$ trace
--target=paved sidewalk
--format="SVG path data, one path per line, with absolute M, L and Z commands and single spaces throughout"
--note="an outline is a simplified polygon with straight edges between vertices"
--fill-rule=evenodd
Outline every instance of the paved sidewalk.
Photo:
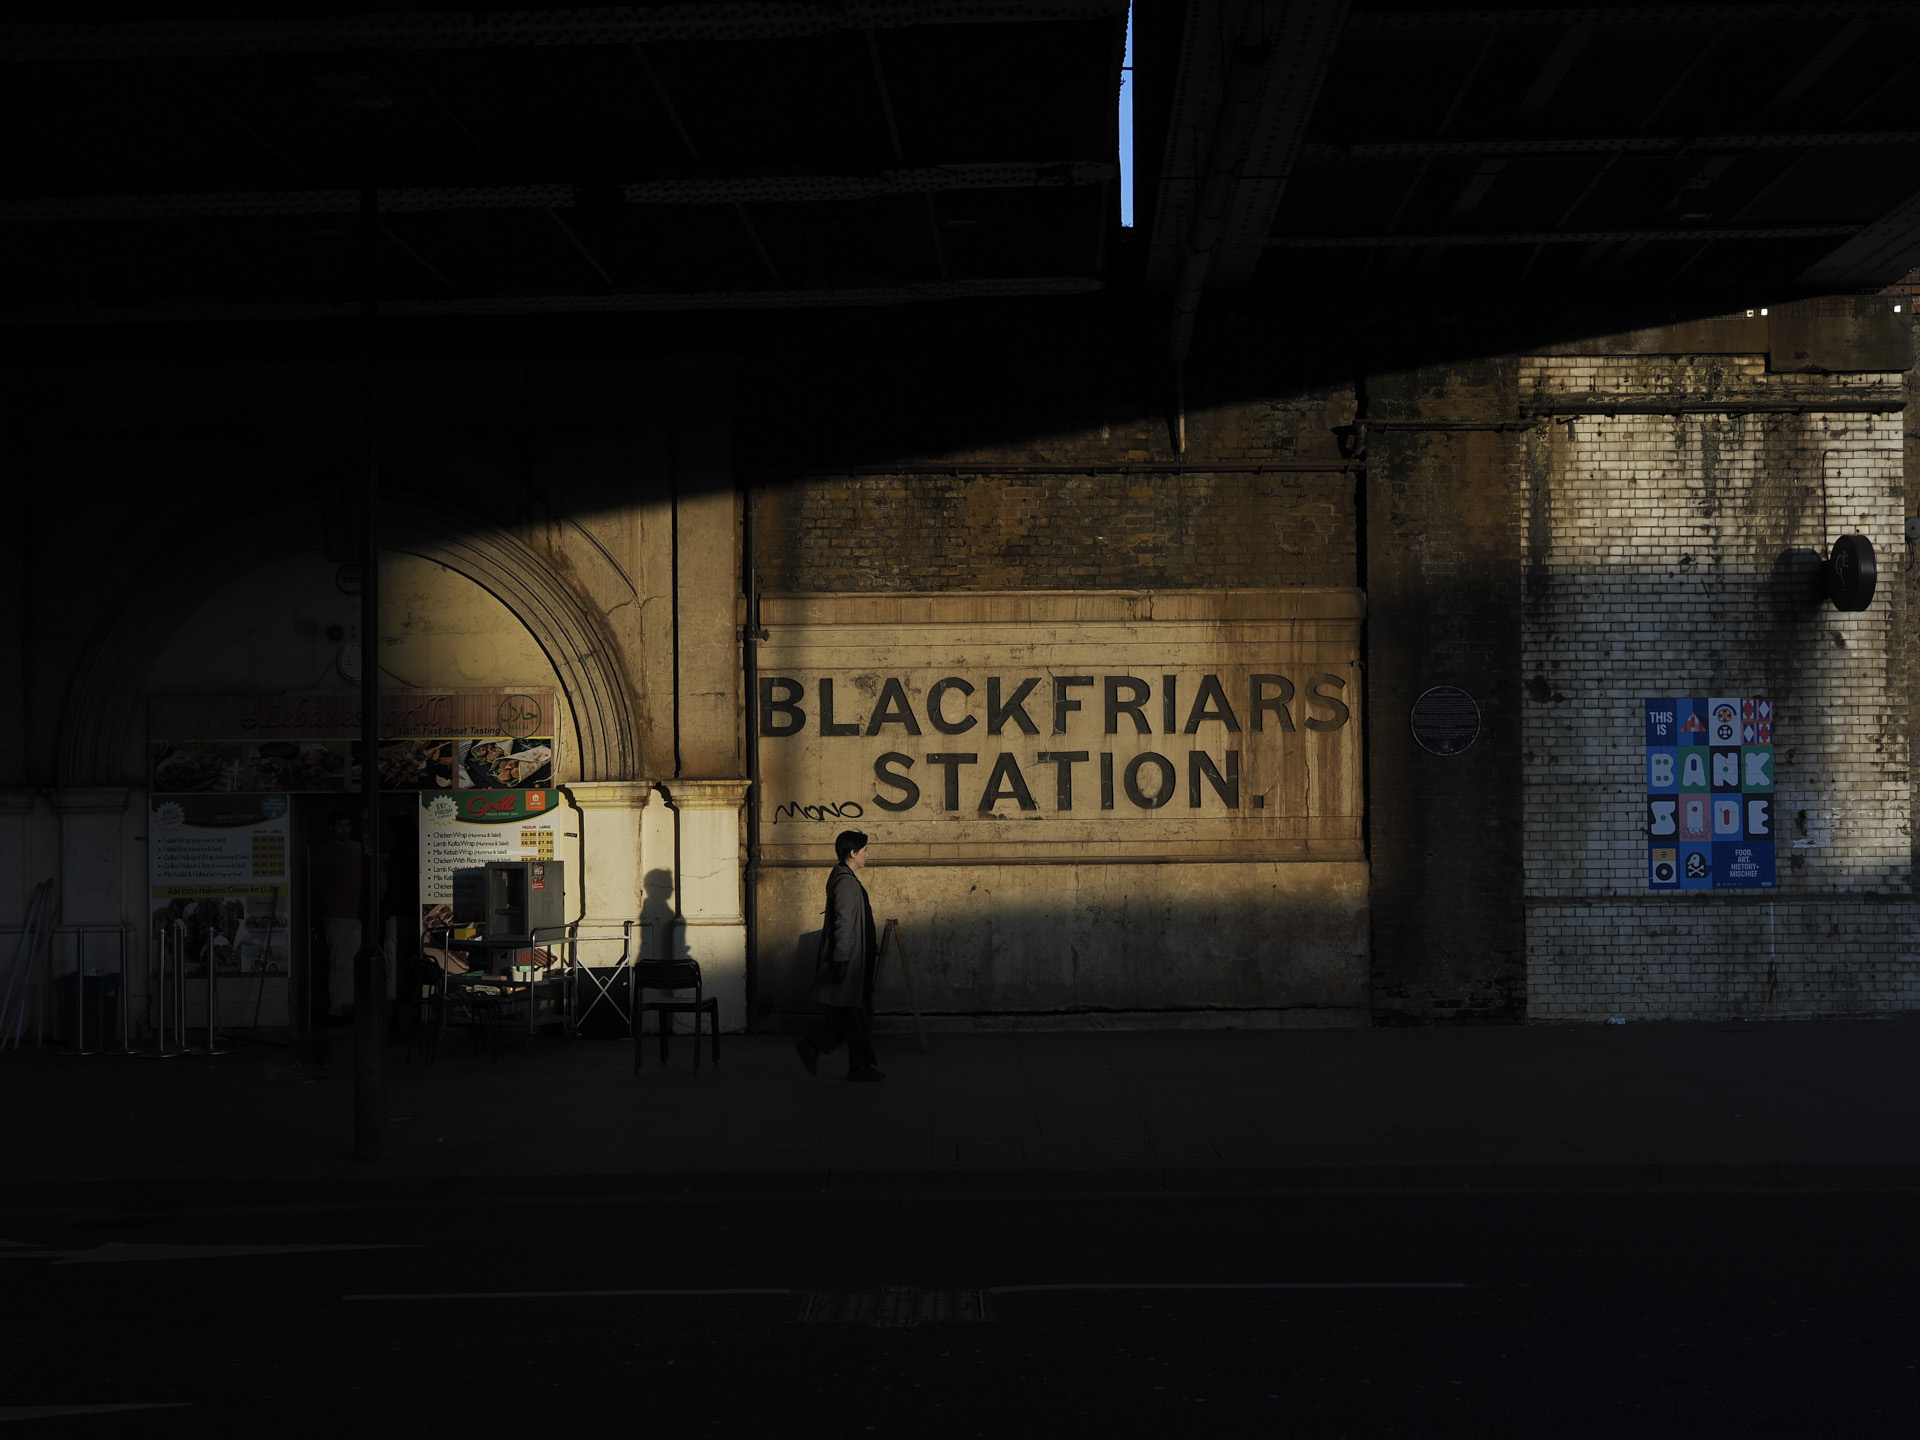
M 900 1033 L 881 1036 L 886 1084 L 846 1085 L 832 1056 L 813 1080 L 797 1065 L 790 1036 L 723 1037 L 723 1065 L 692 1072 L 690 1042 L 679 1038 L 664 1070 L 652 1045 L 638 1077 L 625 1043 L 544 1040 L 492 1062 L 451 1036 L 431 1069 L 393 1049 L 389 1157 L 371 1165 L 350 1160 L 352 1084 L 344 1037 L 330 1078 L 316 1082 L 279 1048 L 241 1043 L 225 1058 L 160 1061 L 27 1051 L 0 1056 L 0 1204 L 89 1199 L 152 1203 L 243 1203 L 379 1193 L 465 1194 L 764 1185 L 961 1186 L 1090 1183 L 1145 1186 L 1920 1185 L 1920 1018 L 1763 1024 L 930 1036 L 927 1054 Z

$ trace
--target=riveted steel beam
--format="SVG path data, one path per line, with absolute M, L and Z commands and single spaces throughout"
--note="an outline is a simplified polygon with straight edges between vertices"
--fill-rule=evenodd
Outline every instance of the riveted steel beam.
M 1795 239 L 1852 236 L 1862 230 L 1859 224 L 1731 228 L 1727 229 L 1695 228 L 1674 229 L 1550 231 L 1423 234 L 1292 235 L 1270 237 L 1266 245 L 1278 249 L 1344 249 L 1383 246 L 1494 246 L 1638 241 L 1645 243 L 1672 241 Z
M 1149 284 L 1171 280 L 1169 359 L 1177 369 L 1187 356 L 1201 295 L 1208 289 L 1241 289 L 1250 281 L 1317 99 L 1348 8 L 1347 0 L 1297 0 L 1283 7 L 1224 2 L 1193 7 L 1182 31 L 1186 59 L 1175 110 L 1186 114 L 1188 161 L 1165 168 L 1156 209 L 1154 249 L 1166 252 L 1164 267 L 1150 253 Z M 1205 149 L 1191 148 L 1198 139 L 1197 118 L 1216 92 Z
M 617 187 L 629 204 L 650 206 L 857 200 L 889 195 L 918 195 L 944 190 L 1029 189 L 1092 185 L 1113 177 L 1116 167 L 1100 160 L 907 167 L 861 175 L 749 175 L 709 173 L 626 183 Z M 127 220 L 190 217 L 259 217 L 343 214 L 358 211 L 359 192 L 345 187 L 290 190 L 91 195 L 0 201 L 0 223 Z M 392 187 L 379 190 L 382 214 L 511 209 L 572 209 L 576 192 L 570 184 L 545 183 L 525 185 Z
M 1579 25 L 1656 26 L 1667 30 L 1679 26 L 1794 24 L 1853 19 L 1915 20 L 1915 7 L 1906 0 L 1836 0 L 1826 3 L 1712 4 L 1677 6 L 1570 7 L 1559 9 L 1468 10 L 1356 9 L 1348 17 L 1346 33 L 1357 35 L 1416 32 L 1445 29 L 1560 28 Z
M 99 61 L 117 59 L 204 58 L 370 51 L 409 51 L 795 39 L 838 32 L 934 25 L 965 25 L 1076 21 L 1104 17 L 1125 9 L 1125 0 L 848 0 L 844 3 L 768 3 L 764 0 L 719 0 L 709 3 L 489 12 L 404 12 L 325 17 L 304 16 L 50 24 L 0 24 L 0 63 Z
M 991 298 L 1021 298 L 1088 294 L 1102 289 L 1100 280 L 1087 276 L 931 280 L 782 289 L 729 289 L 467 297 L 442 300 L 382 300 L 381 321 L 471 317 L 527 317 L 622 313 L 892 306 L 927 301 Z M 357 303 L 289 302 L 285 303 L 173 305 L 89 309 L 65 307 L 0 312 L 0 328 L 271 322 L 280 323 L 355 321 L 360 315 Z
M 1702 135 L 1696 136 L 1528 137 L 1422 141 L 1363 142 L 1345 145 L 1315 144 L 1301 146 L 1300 158 L 1321 162 L 1336 162 L 1425 157 L 1500 155 L 1565 155 L 1591 153 L 1631 153 L 1676 154 L 1814 148 L 1893 147 L 1920 145 L 1920 130 Z
M 697 166 L 704 163 L 701 151 L 663 79 L 643 44 L 633 44 L 630 49 L 662 111 L 672 127 L 689 161 Z M 730 204 L 741 226 L 760 259 L 769 281 L 777 285 L 781 277 L 768 246 L 743 203 L 734 201 Z

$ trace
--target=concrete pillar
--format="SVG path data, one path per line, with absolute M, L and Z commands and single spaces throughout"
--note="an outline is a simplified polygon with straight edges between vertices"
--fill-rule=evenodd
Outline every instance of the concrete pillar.
M 579 964 L 602 971 L 616 964 L 622 948 L 612 937 L 623 936 L 623 926 L 643 917 L 643 821 L 653 788 L 645 780 L 574 782 L 563 788 L 579 811 L 578 876 L 570 882 L 569 917 L 579 917 Z M 591 1023 L 595 1009 L 625 1011 L 629 994 L 626 981 L 618 981 L 610 1003 L 583 977 L 580 988 L 580 1011 Z M 637 961 L 646 951 L 644 929 L 636 923 L 631 933 L 629 959 Z
M 1514 361 L 1466 362 L 1368 378 L 1369 415 L 1401 422 L 1368 432 L 1366 486 L 1368 789 L 1373 1014 L 1379 1023 L 1430 1023 L 1437 1020 L 1523 1021 L 1526 998 L 1521 734 L 1521 623 L 1525 596 L 1513 432 L 1448 426 L 1512 421 L 1520 402 Z M 1479 707 L 1483 732 L 1468 750 L 1442 759 L 1422 750 L 1409 729 L 1412 707 L 1427 689 L 1440 684 L 1464 688 Z
M 571 882 L 576 889 L 582 934 L 618 932 L 624 922 L 641 917 L 644 899 L 642 849 L 643 814 L 654 790 L 646 780 L 575 782 L 564 788 L 583 814 L 580 850 L 582 873 Z M 613 952 L 601 957 L 602 946 L 582 953 L 583 964 L 611 963 Z
M 739 497 L 727 489 L 682 495 L 678 504 L 678 665 L 677 686 L 679 769 L 697 776 L 740 776 L 744 774 L 739 623 L 742 617 Z
M 677 897 L 684 926 L 685 952 L 701 965 L 707 993 L 719 998 L 722 1029 L 732 1033 L 747 1028 L 746 963 L 747 953 L 743 879 L 742 814 L 750 782 L 734 779 L 675 780 L 664 783 L 679 823 Z

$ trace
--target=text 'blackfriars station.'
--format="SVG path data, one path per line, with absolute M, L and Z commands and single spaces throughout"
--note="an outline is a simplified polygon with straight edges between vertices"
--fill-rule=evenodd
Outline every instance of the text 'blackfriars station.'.
M 1347 685 L 1337 674 L 1318 673 L 1300 683 L 1283 673 L 1162 675 L 1157 682 L 1128 674 L 985 677 L 983 708 L 974 703 L 982 688 L 962 676 L 948 675 L 922 687 L 898 676 L 761 676 L 759 683 L 759 734 L 766 738 L 798 737 L 810 728 L 824 737 L 879 737 L 895 726 L 893 738 L 922 736 L 922 718 L 936 734 L 958 736 L 981 728 L 984 735 L 1038 736 L 1046 719 L 1053 737 L 1090 729 L 1096 717 L 1105 736 L 1196 735 L 1208 724 L 1231 736 L 1247 731 L 1279 735 L 1308 731 L 1338 730 L 1351 720 L 1350 706 L 1336 694 Z M 1074 810 L 1076 765 L 1097 763 L 1100 810 L 1113 810 L 1117 792 L 1139 809 L 1157 809 L 1173 800 L 1180 774 L 1173 759 L 1148 749 L 1116 757 L 1113 751 L 1043 750 L 1026 757 L 1029 765 L 1054 766 L 1054 809 Z M 985 812 L 1007 803 L 1029 812 L 1040 809 L 1016 753 L 942 752 L 917 757 L 942 770 L 941 809 L 960 810 L 963 772 L 970 766 L 990 765 L 975 810 Z M 1240 808 L 1241 750 L 1228 747 L 1218 760 L 1202 749 L 1185 754 L 1188 806 L 1200 808 L 1205 787 L 1230 809 Z M 881 786 L 895 793 L 871 797 L 883 810 L 911 810 L 923 796 L 911 774 L 917 758 L 895 750 L 876 755 L 872 772 Z

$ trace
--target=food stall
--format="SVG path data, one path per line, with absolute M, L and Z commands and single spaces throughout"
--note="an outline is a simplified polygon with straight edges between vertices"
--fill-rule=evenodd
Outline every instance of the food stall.
M 567 1010 L 562 981 L 568 958 L 564 946 L 566 857 L 577 852 L 578 832 L 559 790 L 471 790 L 452 795 L 422 793 L 419 798 L 420 946 L 438 969 L 442 994 L 457 997 L 483 994 L 512 1008 L 512 1021 L 530 1031 L 544 1023 L 562 1024 Z M 473 1015 L 472 1007 L 455 1007 L 451 1013 Z
M 355 799 L 362 765 L 359 697 L 342 691 L 266 695 L 158 697 L 149 703 L 149 863 L 153 925 L 182 936 L 189 986 L 202 985 L 211 956 L 222 1028 L 302 1028 L 326 1014 L 330 966 L 327 919 L 358 910 L 339 899 L 365 850 L 364 817 Z M 498 835 L 515 858 L 550 859 L 567 856 L 580 828 L 554 820 L 563 798 L 556 786 L 561 741 L 556 696 L 549 690 L 389 692 L 381 696 L 380 764 L 383 945 L 390 958 L 417 956 L 427 908 L 455 902 L 452 850 L 429 854 L 428 833 L 439 810 L 522 816 L 523 825 L 455 826 L 456 835 Z M 189 1013 L 204 1014 L 201 993 Z

